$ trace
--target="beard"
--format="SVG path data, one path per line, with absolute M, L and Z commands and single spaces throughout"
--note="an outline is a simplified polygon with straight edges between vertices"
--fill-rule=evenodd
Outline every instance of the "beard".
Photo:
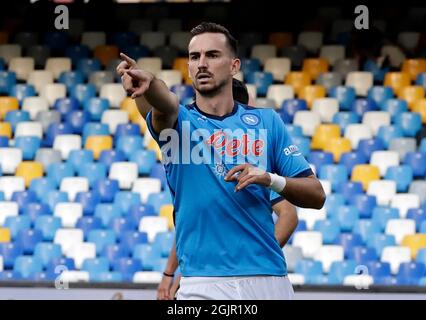
M 207 88 L 200 88 L 195 81 L 194 83 L 193 81 L 193 86 L 196 91 L 202 96 L 207 97 L 211 97 L 215 96 L 221 92 L 223 88 L 227 85 L 228 81 L 227 79 L 223 80 L 211 87 Z

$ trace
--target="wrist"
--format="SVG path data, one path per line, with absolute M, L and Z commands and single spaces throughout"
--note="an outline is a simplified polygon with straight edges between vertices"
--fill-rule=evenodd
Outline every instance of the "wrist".
M 272 173 L 270 173 L 268 172 L 269 175 L 271 180 L 269 187 L 269 188 L 275 192 L 280 194 L 285 188 L 287 181 L 285 177 Z
M 174 277 L 174 273 L 172 272 L 165 272 L 167 271 L 163 272 L 163 274 L 164 276 L 173 278 Z

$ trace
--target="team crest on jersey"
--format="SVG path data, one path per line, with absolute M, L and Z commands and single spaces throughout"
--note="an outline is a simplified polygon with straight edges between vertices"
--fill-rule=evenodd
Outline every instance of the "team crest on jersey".
M 260 120 L 258 116 L 254 114 L 250 113 L 246 113 L 241 116 L 241 120 L 246 124 L 250 126 L 255 126 L 259 124 Z

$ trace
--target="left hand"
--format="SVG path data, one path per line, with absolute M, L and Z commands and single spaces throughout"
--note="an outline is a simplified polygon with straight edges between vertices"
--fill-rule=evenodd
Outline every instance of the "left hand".
M 229 182 L 234 181 L 238 181 L 238 182 L 235 188 L 235 192 L 239 191 L 247 186 L 251 184 L 255 184 L 260 185 L 265 187 L 269 187 L 271 180 L 270 176 L 265 170 L 255 167 L 250 164 L 242 164 L 234 167 L 229 171 L 225 177 L 225 181 Z M 237 175 L 235 174 L 240 173 Z

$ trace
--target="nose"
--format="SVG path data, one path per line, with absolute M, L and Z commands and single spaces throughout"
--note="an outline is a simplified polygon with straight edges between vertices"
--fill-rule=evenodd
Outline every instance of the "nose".
M 205 56 L 206 55 L 201 55 L 199 60 L 198 63 L 198 67 L 200 70 L 203 69 L 207 69 L 207 60 Z

